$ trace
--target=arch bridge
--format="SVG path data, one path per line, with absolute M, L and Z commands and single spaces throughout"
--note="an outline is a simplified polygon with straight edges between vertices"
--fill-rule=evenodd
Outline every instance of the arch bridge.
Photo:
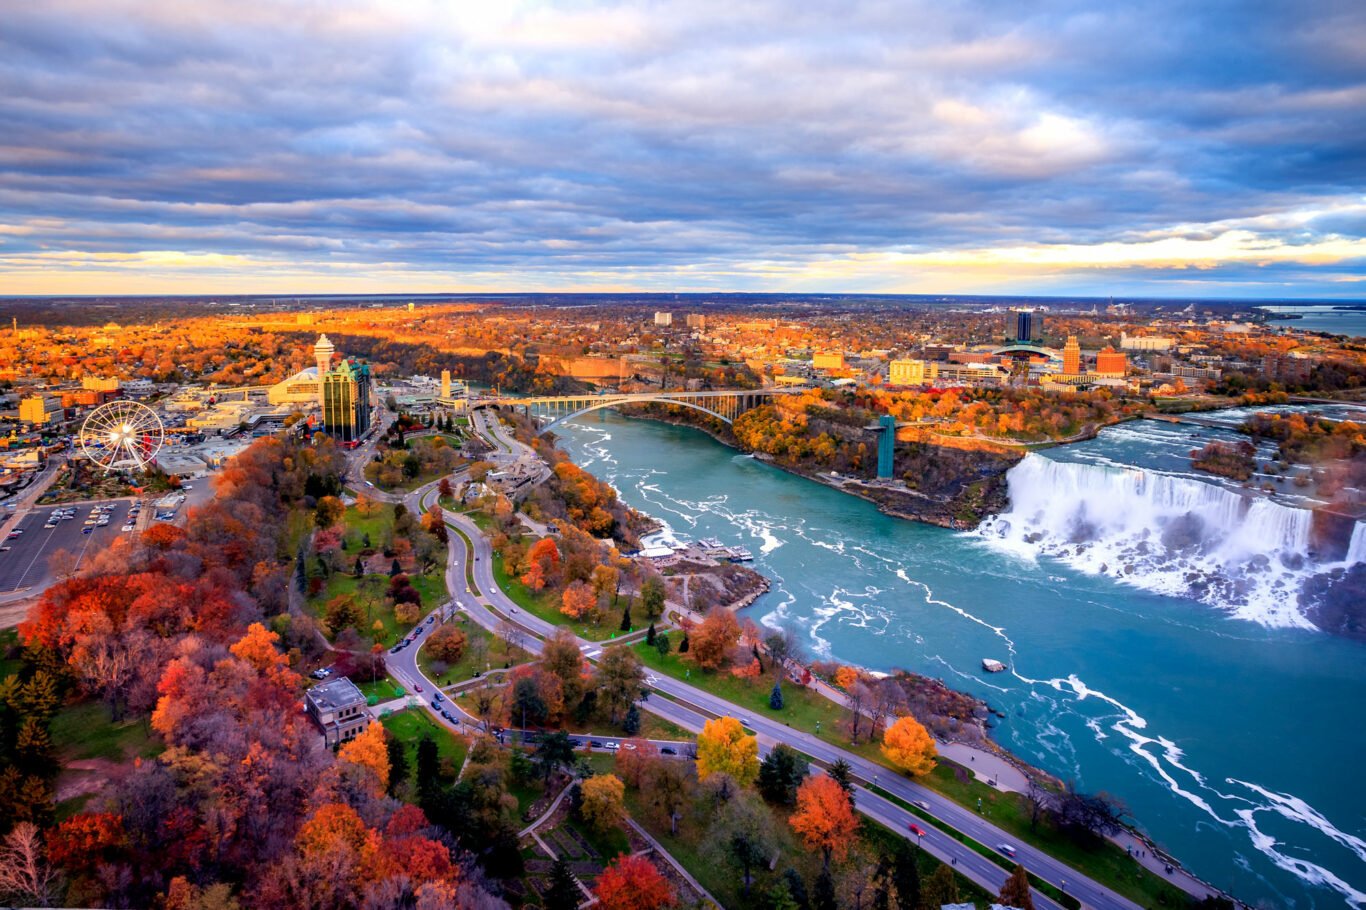
M 747 390 L 713 390 L 692 392 L 670 391 L 635 393 L 609 393 L 515 398 L 502 397 L 474 400 L 470 402 L 471 409 L 494 407 L 519 410 L 539 422 L 538 433 L 550 432 L 560 424 L 596 410 L 627 404 L 662 403 L 682 406 L 710 415 L 728 424 L 747 411 L 769 402 L 776 396 L 807 391 L 804 386 Z

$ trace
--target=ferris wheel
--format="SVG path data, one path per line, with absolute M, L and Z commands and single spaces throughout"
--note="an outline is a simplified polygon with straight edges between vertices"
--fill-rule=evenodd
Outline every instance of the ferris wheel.
M 115 400 L 95 408 L 83 423 L 78 437 L 81 449 L 85 456 L 108 471 L 126 468 L 141 471 L 151 465 L 164 441 L 164 430 L 161 420 L 151 408 L 133 401 Z

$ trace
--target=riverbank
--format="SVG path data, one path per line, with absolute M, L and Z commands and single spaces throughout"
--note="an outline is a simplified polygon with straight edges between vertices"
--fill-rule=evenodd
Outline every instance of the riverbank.
M 974 530 L 985 518 L 1004 509 L 1008 503 L 1005 475 L 1023 456 L 1025 452 L 974 440 L 950 441 L 911 440 L 898 442 L 897 472 L 902 476 L 912 475 L 929 489 L 911 489 L 903 479 L 886 480 L 836 475 L 745 449 L 721 421 L 683 409 L 671 410 L 659 405 L 642 405 L 618 409 L 625 416 L 700 430 L 721 444 L 801 478 L 812 480 L 868 502 L 890 517 L 956 530 Z

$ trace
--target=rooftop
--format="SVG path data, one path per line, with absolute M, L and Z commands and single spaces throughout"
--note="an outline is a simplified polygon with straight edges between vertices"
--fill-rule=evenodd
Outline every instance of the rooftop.
M 366 699 L 359 689 L 349 678 L 341 677 L 317 685 L 307 690 L 306 697 L 321 710 L 333 710 L 357 704 L 366 704 Z

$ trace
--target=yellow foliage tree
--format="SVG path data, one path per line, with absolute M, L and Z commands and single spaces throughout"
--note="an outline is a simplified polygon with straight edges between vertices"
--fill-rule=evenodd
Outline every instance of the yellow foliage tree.
M 743 786 L 747 786 L 757 779 L 759 768 L 757 737 L 746 734 L 738 719 L 726 716 L 707 721 L 697 739 L 697 768 L 699 780 L 716 773 L 728 774 Z
M 582 805 L 581 811 L 584 818 L 597 832 L 604 832 L 620 823 L 623 814 L 624 798 L 624 782 L 612 774 L 592 776 L 581 784 Z
M 341 746 L 338 752 L 338 760 L 365 768 L 373 773 L 379 784 L 379 790 L 387 789 L 390 773 L 390 768 L 383 725 L 373 721 L 367 728 L 354 738 Z
M 885 757 L 895 765 L 914 776 L 921 776 L 933 770 L 936 763 L 937 750 L 932 738 L 926 729 L 912 717 L 904 715 L 885 731 L 881 750 Z
M 850 689 L 859 679 L 859 671 L 853 667 L 847 666 L 840 666 L 835 674 L 835 679 L 836 685 L 843 689 Z

